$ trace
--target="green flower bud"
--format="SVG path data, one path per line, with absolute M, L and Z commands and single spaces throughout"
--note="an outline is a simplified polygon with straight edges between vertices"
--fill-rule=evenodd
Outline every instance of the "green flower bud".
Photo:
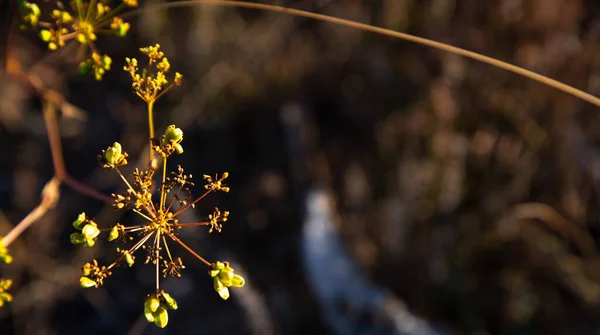
M 229 292 L 228 288 L 224 286 L 222 282 L 217 278 L 219 277 L 215 277 L 213 283 L 214 288 L 215 290 L 220 296 L 223 300 L 227 300 L 229 297 Z
M 151 312 L 156 312 L 157 310 L 160 306 L 160 299 L 158 298 L 154 295 L 152 295 L 145 300 L 144 305 L 145 310 L 147 310 Z
M 120 24 L 115 31 L 117 36 L 121 37 L 125 37 L 128 32 L 130 28 L 130 24 L 128 23 L 122 23 L 124 24 Z
M 223 285 L 227 287 L 231 286 L 232 280 L 234 276 L 233 271 L 229 271 L 223 270 L 219 273 L 218 277 L 219 279 L 223 284 Z
M 72 244 L 83 244 L 87 242 L 87 239 L 82 234 L 78 233 L 75 232 L 70 235 L 70 240 Z
M 179 144 L 182 142 L 183 138 L 183 132 L 180 128 L 176 128 L 176 126 L 174 125 L 170 125 L 166 130 L 163 141 L 164 145 L 172 145 L 175 150 L 179 154 L 183 153 L 183 149 L 181 145 Z
M 167 310 L 163 307 L 159 307 L 156 312 L 153 313 L 154 318 L 154 322 L 158 327 L 163 328 L 168 324 L 168 314 Z
M 168 307 L 173 310 L 177 310 L 178 308 L 178 306 L 176 300 L 170 296 L 170 294 L 163 292 L 162 295 L 163 298 Z
M 105 70 L 110 70 L 111 65 L 112 63 L 112 59 L 107 55 L 103 55 L 102 60 L 102 68 Z
M 114 165 L 118 163 L 120 158 L 122 157 L 122 148 L 120 144 L 121 143 L 115 142 L 112 147 L 109 147 L 106 151 L 104 155 L 104 157 L 106 161 L 109 165 Z
M 130 253 L 128 252 L 130 251 L 125 251 L 124 254 L 126 262 L 130 268 L 133 264 L 134 264 L 135 260 L 134 256 Z
M 40 38 L 45 42 L 50 42 L 50 41 L 52 37 L 52 33 L 48 30 L 45 29 L 40 31 Z
M 79 74 L 84 75 L 88 74 L 91 70 L 93 66 L 91 62 L 88 60 L 87 60 L 80 63 L 78 69 Z
M 234 275 L 232 279 L 231 280 L 231 286 L 236 287 L 243 287 L 245 283 L 245 281 L 243 277 L 239 275 Z
M 144 309 L 144 314 L 148 322 L 155 322 L 154 313 L 149 310 Z
M 80 280 L 80 285 L 82 288 L 86 288 L 97 287 L 97 283 L 93 280 L 87 277 L 81 277 Z
M 80 230 L 82 230 L 85 222 L 86 220 L 86 215 L 83 211 L 73 223 L 74 228 Z
M 112 227 L 109 233 L 107 240 L 110 242 L 116 240 L 119 236 L 119 231 L 117 227 L 118 226 L 113 226 L 115 227 Z
M 90 222 L 83 227 L 82 231 L 82 235 L 88 240 L 94 239 L 100 234 L 100 230 L 98 229 L 96 224 L 94 222 Z

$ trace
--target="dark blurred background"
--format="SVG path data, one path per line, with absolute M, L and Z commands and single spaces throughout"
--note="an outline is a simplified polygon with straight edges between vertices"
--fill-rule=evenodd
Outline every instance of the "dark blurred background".
M 94 249 L 84 249 L 70 245 L 71 223 L 82 210 L 94 216 L 101 226 L 134 220 L 63 185 L 59 205 L 10 246 L 16 261 L 0 270 L 3 276 L 14 278 L 15 301 L 0 310 L 0 334 L 368 334 L 379 322 L 366 310 L 357 314 L 342 307 L 336 312 L 356 323 L 353 332 L 341 332 L 330 316 L 328 300 L 319 295 L 319 280 L 339 282 L 340 278 L 308 274 L 306 247 L 307 197 L 317 186 L 331 198 L 333 217 L 327 220 L 351 261 L 369 283 L 445 334 L 600 334 L 600 261 L 596 245 L 600 236 L 600 114 L 597 108 L 549 87 L 487 65 L 414 44 L 335 25 L 275 13 L 211 6 L 195 6 L 186 8 L 150 11 L 130 19 L 133 28 L 125 39 L 99 36 L 98 47 L 113 58 L 113 68 L 101 82 L 77 75 L 72 51 L 47 58 L 45 47 L 33 33 L 13 29 L 7 43 L 14 58 L 85 113 L 84 121 L 63 114 L 59 122 L 66 167 L 75 178 L 109 195 L 121 187 L 117 176 L 99 168 L 95 155 L 118 139 L 128 151 L 134 164 L 145 150 L 147 131 L 145 104 L 131 92 L 129 75 L 121 70 L 125 57 L 141 57 L 137 48 L 159 43 L 176 71 L 183 73 L 185 82 L 157 103 L 155 117 L 159 132 L 173 122 L 185 130 L 184 153 L 175 160 L 196 177 L 229 171 L 231 192 L 205 198 L 189 218 L 207 216 L 215 205 L 232 212 L 221 234 L 208 234 L 206 229 L 189 230 L 180 237 L 209 260 L 229 259 L 249 281 L 245 288 L 232 290 L 232 299 L 223 302 L 214 291 L 205 267 L 180 250 L 186 266 L 182 278 L 165 280 L 164 287 L 179 301 L 179 310 L 171 312 L 166 331 L 147 324 L 142 314 L 143 297 L 154 288 L 151 266 L 118 269 L 102 289 L 82 290 L 78 286 L 81 265 L 95 257 L 106 262 L 114 256 L 109 245 L 100 242 Z M 273 3 L 367 23 L 448 43 L 522 66 L 600 96 L 600 3 L 592 0 L 298 0 Z M 0 88 L 0 235 L 4 235 L 38 203 L 41 190 L 54 173 L 39 97 L 3 72 Z

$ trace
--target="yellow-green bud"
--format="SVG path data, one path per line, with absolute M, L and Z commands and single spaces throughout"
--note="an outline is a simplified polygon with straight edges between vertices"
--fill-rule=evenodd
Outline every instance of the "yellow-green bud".
M 153 313 L 154 318 L 154 322 L 158 327 L 163 328 L 168 324 L 168 314 L 167 310 L 163 307 L 159 307 L 156 312 Z
M 85 212 L 83 212 L 79 214 L 77 218 L 73 223 L 74 228 L 80 230 L 82 230 L 84 226 L 84 224 L 86 220 L 86 216 Z
M 218 276 L 219 280 L 223 283 L 223 285 L 227 287 L 231 286 L 232 280 L 234 276 L 233 272 L 230 267 L 229 269 L 227 269 L 221 270 Z
M 229 292 L 228 288 L 224 286 L 222 282 L 220 281 L 218 277 L 215 277 L 213 283 L 214 288 L 215 290 L 220 296 L 223 300 L 227 300 L 229 297 Z
M 182 142 L 183 138 L 183 132 L 180 128 L 176 128 L 176 126 L 174 125 L 170 125 L 166 130 L 164 137 L 164 145 L 172 145 L 175 150 L 179 154 L 183 153 L 183 149 L 181 145 L 179 144 Z
M 126 262 L 130 268 L 134 263 L 135 261 L 135 258 L 129 251 L 125 251 L 124 254 Z
M 110 242 L 116 240 L 119 236 L 119 230 L 116 225 L 113 227 L 112 227 L 109 233 L 107 240 Z
M 155 312 L 160 306 L 160 299 L 157 297 L 153 295 L 152 295 L 145 300 L 144 308 L 152 312 Z
M 235 274 L 231 280 L 231 286 L 236 287 L 243 287 L 245 283 L 245 281 L 243 277 L 239 275 Z
M 105 151 L 104 157 L 107 163 L 108 164 L 112 166 L 119 163 L 122 158 L 122 148 L 120 144 L 121 143 L 115 142 L 114 144 Z
M 70 235 L 70 240 L 72 244 L 83 244 L 87 242 L 87 239 L 82 234 L 78 233 L 75 232 Z
M 97 283 L 93 280 L 87 277 L 81 277 L 80 280 L 80 285 L 82 288 L 86 288 L 97 287 Z
M 178 306 L 176 300 L 170 296 L 170 294 L 163 292 L 162 295 L 163 298 L 168 307 L 173 310 L 177 310 L 178 308 Z
M 89 239 L 94 239 L 100 234 L 100 230 L 98 229 L 96 224 L 94 222 L 90 222 L 84 226 L 82 230 L 82 234 L 86 239 L 91 240 Z

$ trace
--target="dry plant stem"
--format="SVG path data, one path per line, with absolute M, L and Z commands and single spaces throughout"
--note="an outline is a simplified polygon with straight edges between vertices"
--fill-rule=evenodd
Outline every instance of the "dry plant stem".
M 209 262 L 199 255 L 189 247 L 183 242 L 174 235 L 172 233 L 168 233 L 168 236 L 173 240 L 179 244 L 185 249 L 198 259 L 205 264 L 210 267 L 212 267 L 213 264 Z
M 112 202 L 111 198 L 99 192 L 76 180 L 68 174 L 64 165 L 64 161 L 62 151 L 57 119 L 56 114 L 56 110 L 53 103 L 45 100 L 43 113 L 48 135 L 54 168 L 56 177 L 57 177 L 76 191 L 80 193 L 102 201 L 108 203 Z
M 596 106 L 600 107 L 600 98 L 548 77 L 520 67 L 486 56 L 470 51 L 432 40 L 375 26 L 334 17 L 305 11 L 278 6 L 238 1 L 220 0 L 187 0 L 177 2 L 146 6 L 140 9 L 123 14 L 122 18 L 130 17 L 148 11 L 197 5 L 210 5 L 245 8 L 276 12 L 328 22 L 375 33 L 386 36 L 400 39 L 427 46 L 476 60 L 534 80 L 579 98 Z
M 42 192 L 42 199 L 39 205 L 34 209 L 20 222 L 1 240 L 4 247 L 7 247 L 31 225 L 47 213 L 50 209 L 54 208 L 59 198 L 59 192 L 60 180 L 56 176 L 47 183 Z

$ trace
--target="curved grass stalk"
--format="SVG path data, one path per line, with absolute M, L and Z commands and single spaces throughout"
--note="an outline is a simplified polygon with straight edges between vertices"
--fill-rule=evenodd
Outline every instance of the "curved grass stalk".
M 192 6 L 197 5 L 210 5 L 228 7 L 247 8 L 280 13 L 327 22 L 374 33 L 415 43 L 423 45 L 469 58 L 528 78 L 559 90 L 574 96 L 596 106 L 600 107 L 600 98 L 551 78 L 506 62 L 471 51 L 428 39 L 371 25 L 321 14 L 295 9 L 280 6 L 247 2 L 226 0 L 185 0 L 176 2 L 151 5 L 123 14 L 122 17 L 131 17 L 145 12 L 158 10 Z

